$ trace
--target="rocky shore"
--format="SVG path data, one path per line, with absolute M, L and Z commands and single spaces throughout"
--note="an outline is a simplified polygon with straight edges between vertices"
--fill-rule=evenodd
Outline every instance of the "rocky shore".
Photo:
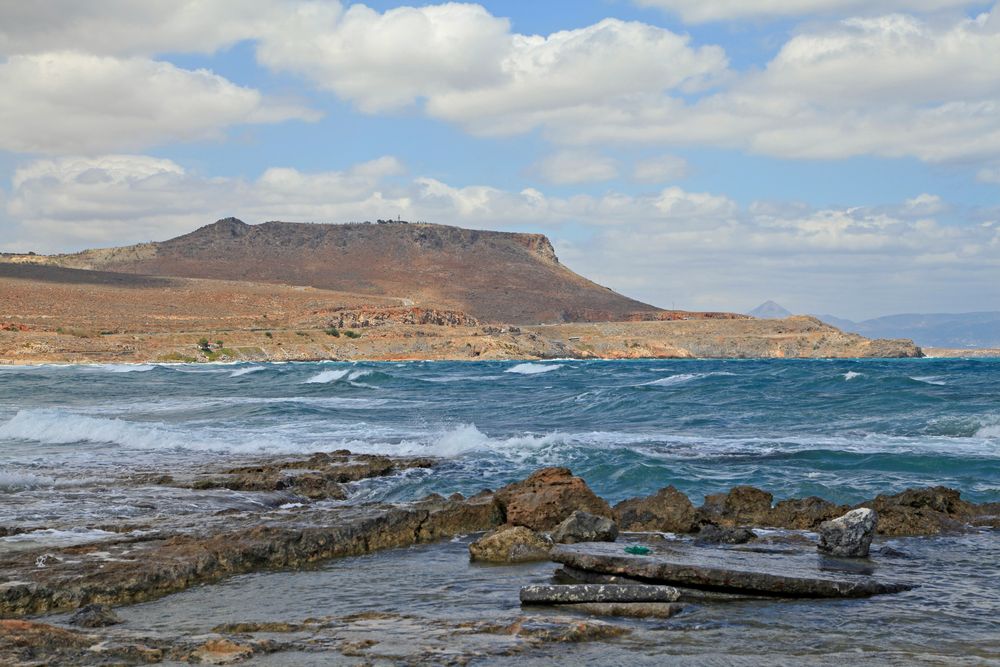
M 120 533 L 97 543 L 0 554 L 0 623 L 0 664 L 141 664 L 165 661 L 232 663 L 265 653 L 302 650 L 311 638 L 336 631 L 342 640 L 348 628 L 388 621 L 384 617 L 314 618 L 281 624 L 243 624 L 216 628 L 211 637 L 155 636 L 119 624 L 113 608 L 145 601 L 246 573 L 307 568 L 321 561 L 487 532 L 469 547 L 473 559 L 503 563 L 554 560 L 562 564 L 561 585 L 619 585 L 619 589 L 576 589 L 575 612 L 587 612 L 587 617 L 525 616 L 513 624 L 441 625 L 426 631 L 446 645 L 454 636 L 490 638 L 490 652 L 518 652 L 549 642 L 607 639 L 628 631 L 591 616 L 673 616 L 683 604 L 712 604 L 735 595 L 813 597 L 889 593 L 908 586 L 871 578 L 880 565 L 905 556 L 880 543 L 886 537 L 951 535 L 1000 527 L 1000 504 L 970 504 L 955 490 L 942 487 L 909 490 L 859 503 L 878 517 L 873 555 L 856 561 L 861 565 L 815 570 L 815 533 L 853 508 L 814 498 L 775 501 L 769 492 L 744 485 L 707 497 L 699 507 L 673 487 L 611 506 L 566 468 L 542 468 L 524 480 L 468 498 L 432 496 L 406 504 L 343 502 L 346 483 L 437 465 L 434 459 L 355 455 L 339 452 L 203 472 L 178 479 L 169 474 L 133 481 L 182 489 L 222 488 L 272 492 L 280 495 L 283 510 L 229 511 L 193 522 Z M 18 618 L 73 611 L 78 615 L 56 622 Z M 363 649 L 341 640 L 334 648 L 345 655 Z M 527 602 L 540 602 L 544 592 L 528 591 Z

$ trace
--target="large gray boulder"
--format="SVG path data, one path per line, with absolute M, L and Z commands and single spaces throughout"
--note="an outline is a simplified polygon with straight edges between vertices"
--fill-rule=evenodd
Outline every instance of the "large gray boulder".
M 608 518 L 599 516 L 578 510 L 574 512 L 557 526 L 551 533 L 552 540 L 557 543 L 571 544 L 585 542 L 614 542 L 618 535 L 618 528 L 614 521 Z
M 840 557 L 864 558 L 868 557 L 871 543 L 876 530 L 878 519 L 877 513 L 869 508 L 859 508 L 851 511 L 839 517 L 822 523 L 819 528 L 820 539 L 817 547 L 820 553 Z

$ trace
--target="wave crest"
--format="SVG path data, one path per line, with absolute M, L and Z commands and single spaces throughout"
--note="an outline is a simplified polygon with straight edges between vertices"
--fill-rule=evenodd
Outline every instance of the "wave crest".
M 522 363 L 505 370 L 504 372 L 525 375 L 531 375 L 545 373 L 557 370 L 563 366 L 560 364 L 548 364 L 526 363 Z

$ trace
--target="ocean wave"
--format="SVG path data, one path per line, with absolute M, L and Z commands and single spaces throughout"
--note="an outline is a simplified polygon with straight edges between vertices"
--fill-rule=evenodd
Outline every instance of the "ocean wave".
M 85 368 L 106 372 L 115 373 L 147 372 L 153 370 L 158 366 L 147 364 L 96 364 Z
M 503 371 L 506 373 L 511 373 L 525 375 L 532 375 L 550 372 L 562 368 L 562 364 L 548 364 L 526 363 L 521 363 Z
M 357 380 L 373 375 L 373 371 L 369 370 L 363 370 L 343 369 L 338 369 L 323 371 L 304 381 L 303 384 L 326 384 L 345 379 L 356 386 L 369 386 L 356 383 Z
M 56 486 L 56 482 L 53 478 L 29 473 L 20 473 L 0 472 L 0 492 L 11 492 Z
M 723 376 L 736 376 L 736 373 L 724 372 L 711 372 L 709 373 L 686 373 L 678 374 L 643 383 L 638 386 L 672 386 L 710 377 Z
M 119 537 L 118 533 L 111 532 L 98 529 L 77 528 L 68 530 L 50 529 L 43 529 L 20 533 L 0 538 L 0 544 L 6 543 L 11 545 L 29 542 L 31 546 L 57 546 L 61 547 L 99 542 L 110 538 Z
M 261 366 L 251 366 L 237 369 L 232 372 L 229 376 L 234 378 L 265 370 L 265 368 Z
M 311 444 L 297 445 L 275 434 L 255 434 L 228 429 L 215 433 L 171 428 L 161 423 L 133 422 L 119 419 L 94 417 L 50 409 L 20 410 L 9 422 L 0 425 L 0 438 L 27 440 L 56 445 L 66 445 L 83 442 L 115 444 L 128 449 L 149 450 L 205 451 L 209 452 L 240 453 L 272 452 L 277 453 L 302 453 L 319 450 Z
M 942 376 L 919 376 L 915 377 L 910 377 L 911 380 L 922 383 L 933 385 L 942 386 L 947 385 L 947 382 L 943 381 Z
M 323 371 L 311 377 L 303 382 L 303 384 L 324 384 L 334 382 L 347 376 L 351 373 L 351 369 L 337 369 L 331 370 Z
M 852 371 L 844 372 L 843 376 L 846 382 L 863 376 L 863 373 Z

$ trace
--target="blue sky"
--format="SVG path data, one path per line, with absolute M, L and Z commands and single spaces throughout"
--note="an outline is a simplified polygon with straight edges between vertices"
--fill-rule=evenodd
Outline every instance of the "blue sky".
M 958 0 L 763 0 L 609 0 L 462 4 L 293 0 L 218 0 L 211 2 L 152 0 L 132 5 L 103 1 L 0 9 L 0 166 L 0 250 L 53 252 L 168 238 L 229 214 L 253 223 L 273 219 L 333 222 L 393 216 L 473 227 L 547 233 L 566 264 L 599 282 L 656 305 L 742 311 L 773 298 L 792 310 L 861 318 L 893 313 L 1000 309 L 1000 11 L 991 4 Z

